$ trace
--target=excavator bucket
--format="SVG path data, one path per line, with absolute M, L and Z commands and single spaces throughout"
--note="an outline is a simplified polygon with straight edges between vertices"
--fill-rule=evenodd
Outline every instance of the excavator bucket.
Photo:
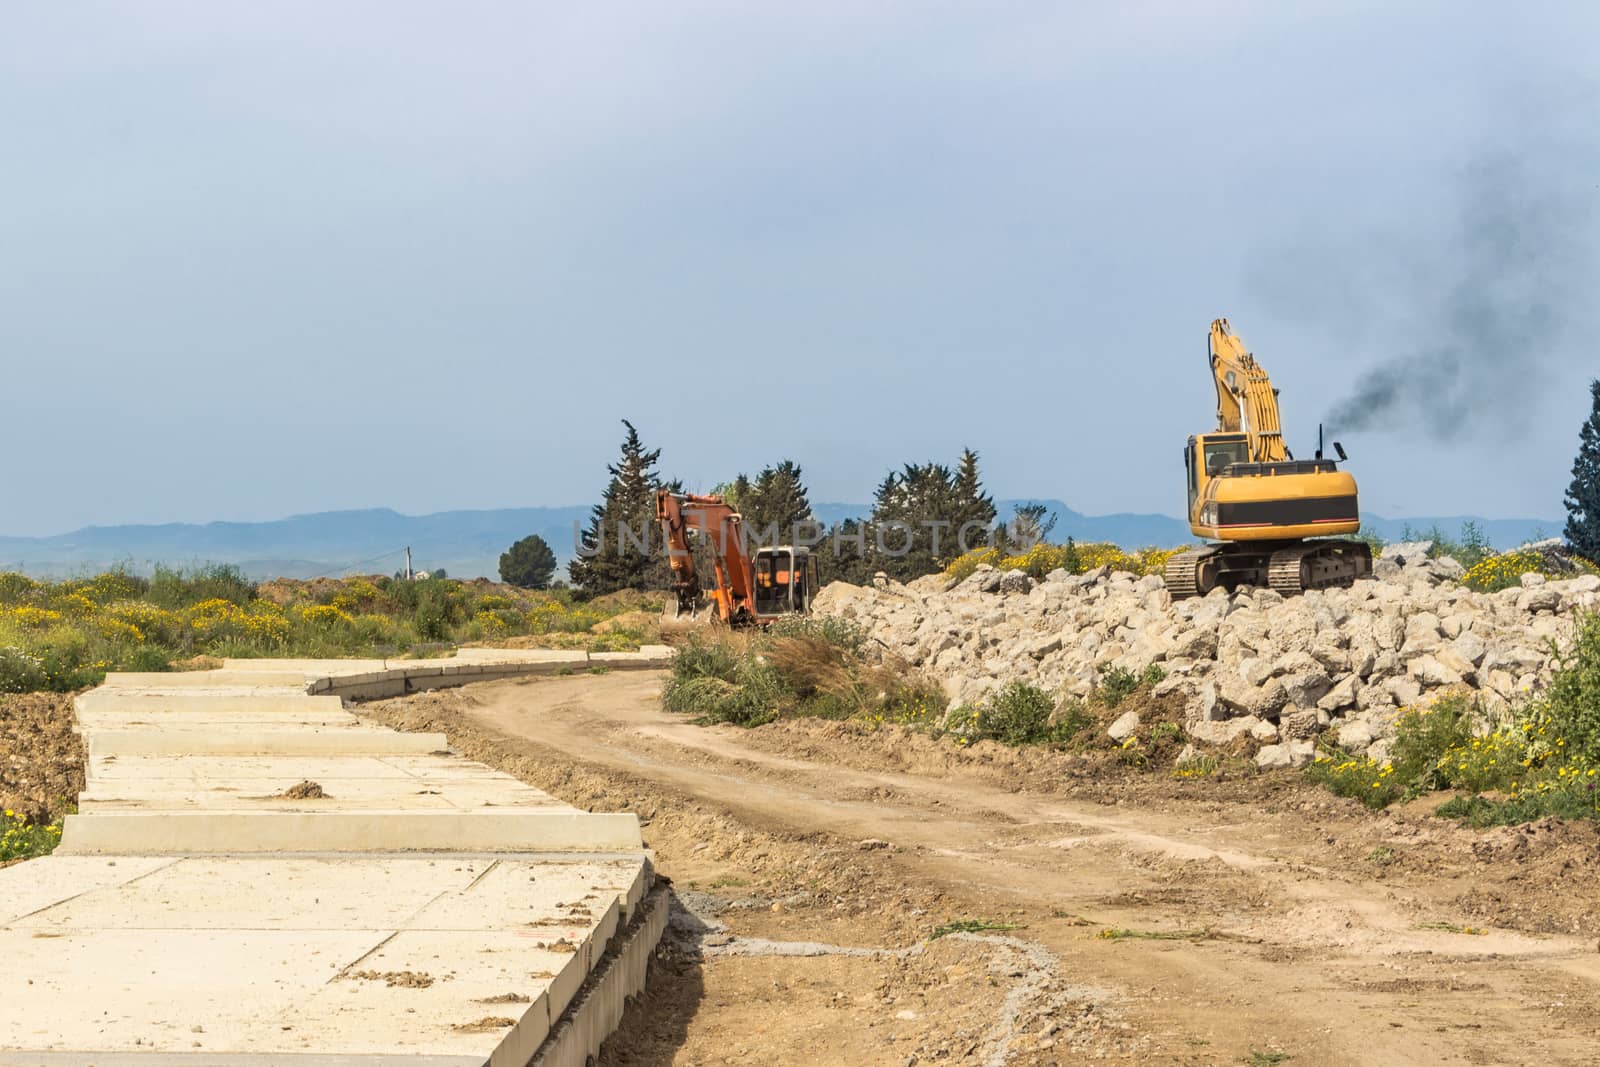
M 669 593 L 664 604 L 660 627 L 663 635 L 676 634 L 685 634 L 706 628 L 714 624 L 717 619 L 716 605 L 702 598 L 689 605 L 684 605 L 677 596 Z

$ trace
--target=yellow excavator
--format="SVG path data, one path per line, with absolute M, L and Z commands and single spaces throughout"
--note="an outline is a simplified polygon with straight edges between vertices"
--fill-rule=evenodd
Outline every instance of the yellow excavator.
M 1266 372 L 1221 318 L 1210 327 L 1209 360 L 1218 396 L 1218 430 L 1189 437 L 1185 451 L 1189 524 L 1194 535 L 1215 540 L 1171 557 L 1166 566 L 1166 585 L 1173 598 L 1202 596 L 1217 587 L 1264 586 L 1287 595 L 1310 589 L 1347 585 L 1372 573 L 1371 551 L 1366 542 L 1341 538 L 1357 532 L 1360 524 L 1355 479 L 1336 465 L 1348 457 L 1338 441 L 1332 445 L 1339 459 L 1324 458 L 1320 440 L 1314 460 L 1295 460 L 1284 444 L 1277 395 Z

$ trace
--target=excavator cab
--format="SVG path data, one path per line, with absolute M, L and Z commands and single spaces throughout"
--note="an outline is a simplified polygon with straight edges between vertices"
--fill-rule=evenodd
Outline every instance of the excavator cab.
M 1188 513 L 1191 523 L 1198 522 L 1197 504 L 1205 492 L 1207 481 L 1222 476 L 1229 466 L 1249 462 L 1249 448 L 1247 436 L 1242 433 L 1215 433 L 1190 437 L 1185 452 L 1185 464 L 1188 475 Z
M 759 616 L 809 612 L 811 602 L 819 588 L 815 559 L 808 548 L 787 546 L 757 548 L 752 559 L 756 611 Z

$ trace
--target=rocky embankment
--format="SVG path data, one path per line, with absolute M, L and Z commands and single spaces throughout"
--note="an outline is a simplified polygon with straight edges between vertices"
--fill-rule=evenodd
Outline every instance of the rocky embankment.
M 1224 744 L 1247 734 L 1262 746 L 1257 759 L 1263 764 L 1301 764 L 1312 757 L 1315 736 L 1331 729 L 1345 749 L 1383 759 L 1398 711 L 1451 688 L 1472 691 L 1491 709 L 1508 707 L 1549 680 L 1553 645 L 1572 632 L 1574 611 L 1600 608 L 1600 575 L 1559 580 L 1524 574 L 1518 587 L 1482 594 L 1457 584 L 1463 569 L 1453 559 L 1428 559 L 1424 546 L 1391 546 L 1375 566 L 1375 577 L 1345 588 L 1286 597 L 1267 589 L 1246 589 L 1173 602 L 1160 577 L 1098 571 L 1076 576 L 1057 570 L 1038 582 L 1025 574 L 982 568 L 957 583 L 936 574 L 905 585 L 880 579 L 873 587 L 829 584 L 818 597 L 816 611 L 858 620 L 889 650 L 940 679 L 954 705 L 976 701 L 1001 684 L 1020 679 L 1065 696 L 1086 696 L 1113 667 L 1138 673 L 1153 663 L 1166 672 L 1156 691 L 1184 693 L 1189 735 L 1199 743 Z

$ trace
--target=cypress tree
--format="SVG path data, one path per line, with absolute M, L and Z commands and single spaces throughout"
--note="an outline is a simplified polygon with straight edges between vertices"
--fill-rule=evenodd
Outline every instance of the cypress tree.
M 580 554 L 569 563 L 569 574 L 574 585 L 586 596 L 601 595 L 623 589 L 664 589 L 668 583 L 668 569 L 655 515 L 655 494 L 660 487 L 680 491 L 679 483 L 662 481 L 656 469 L 661 450 L 646 450 L 633 424 L 622 419 L 627 430 L 618 464 L 608 465 L 610 479 L 601 503 L 594 506 L 584 541 L 588 555 Z
M 978 465 L 979 455 L 973 450 L 968 448 L 963 450 L 958 466 L 953 490 L 959 514 L 958 527 L 965 522 L 978 522 L 987 526 L 994 522 L 997 514 L 993 499 L 983 490 Z
M 1572 469 L 1572 480 L 1565 496 L 1565 504 L 1568 514 L 1564 532 L 1566 539 L 1577 554 L 1587 560 L 1600 561 L 1600 379 L 1591 383 L 1592 409 L 1580 432 L 1580 447 Z

